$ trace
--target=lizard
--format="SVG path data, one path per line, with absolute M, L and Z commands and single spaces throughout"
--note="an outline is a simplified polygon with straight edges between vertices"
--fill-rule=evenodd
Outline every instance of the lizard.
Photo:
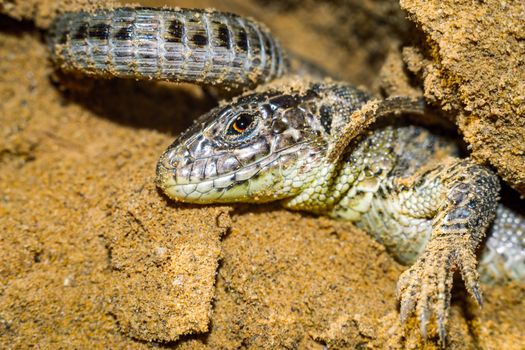
M 400 96 L 378 99 L 350 84 L 328 80 L 317 81 L 302 77 L 298 79 L 278 79 L 291 71 L 285 52 L 264 26 L 254 21 L 233 14 L 207 10 L 185 9 L 120 8 L 92 12 L 66 13 L 56 19 L 50 30 L 49 41 L 54 61 L 65 71 L 79 71 L 93 76 L 163 80 L 213 85 L 226 89 L 248 89 L 244 94 L 227 101 L 203 116 L 187 131 L 176 139 L 161 156 L 157 166 L 157 186 L 169 197 L 177 201 L 206 204 L 243 202 L 254 203 L 279 201 L 285 208 L 310 212 L 353 222 L 368 232 L 400 262 L 409 266 L 399 279 L 397 288 L 402 323 L 415 314 L 422 334 L 426 338 L 428 323 L 435 320 L 441 342 L 445 344 L 447 319 L 454 273 L 458 269 L 469 292 L 481 306 L 480 273 L 476 268 L 476 254 L 481 244 L 481 279 L 492 282 L 511 279 L 525 282 L 525 217 L 499 204 L 500 181 L 492 170 L 468 158 L 460 158 L 458 149 L 453 141 L 422 127 L 401 122 L 397 116 L 406 113 L 424 114 L 425 108 L 423 100 Z

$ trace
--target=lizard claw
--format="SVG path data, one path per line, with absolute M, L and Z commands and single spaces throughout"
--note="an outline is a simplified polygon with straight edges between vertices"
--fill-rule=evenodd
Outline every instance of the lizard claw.
M 478 283 L 478 276 L 475 266 L 476 262 L 474 254 L 468 247 L 452 248 L 441 242 L 430 242 L 424 254 L 408 269 L 402 274 L 398 282 L 397 292 L 400 303 L 400 320 L 404 324 L 408 318 L 415 315 L 419 322 L 420 331 L 423 338 L 427 338 L 427 327 L 432 320 L 436 321 L 438 335 L 441 343 L 445 345 L 446 335 L 446 327 L 453 283 L 454 270 L 459 269 L 469 292 L 481 306 L 481 296 Z
M 478 287 L 476 284 L 475 286 L 471 286 L 472 291 L 471 292 L 478 304 L 481 308 L 483 305 L 483 300 Z

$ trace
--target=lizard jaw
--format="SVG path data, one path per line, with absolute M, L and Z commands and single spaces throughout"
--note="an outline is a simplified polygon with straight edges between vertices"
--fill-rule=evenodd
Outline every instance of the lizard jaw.
M 293 197 L 304 188 L 306 182 L 311 178 L 304 173 L 310 173 L 315 167 L 317 157 L 315 153 L 309 152 L 307 144 L 299 144 L 280 152 L 272 153 L 252 163 L 244 165 L 239 164 L 225 172 L 216 172 L 210 176 L 205 169 L 208 163 L 225 163 L 215 158 L 211 157 L 206 160 L 195 161 L 188 157 L 178 157 L 176 150 L 168 149 L 161 158 L 157 166 L 157 186 L 169 197 L 177 201 L 203 204 L 212 203 L 257 202 L 269 202 Z M 309 153 L 309 157 L 304 156 L 302 161 L 297 162 L 297 154 L 302 152 Z M 202 176 L 191 176 L 194 172 L 198 173 Z M 202 172 L 197 168 L 203 168 Z

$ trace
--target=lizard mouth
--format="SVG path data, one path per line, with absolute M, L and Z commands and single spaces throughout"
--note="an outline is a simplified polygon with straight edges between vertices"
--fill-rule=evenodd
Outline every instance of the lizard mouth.
M 241 167 L 232 171 L 220 175 L 218 174 L 209 178 L 196 178 L 191 176 L 192 170 L 197 166 L 196 162 L 184 164 L 184 160 L 180 164 L 168 169 L 161 161 L 157 167 L 157 184 L 169 197 L 175 200 L 186 202 L 205 203 L 246 201 L 252 195 L 258 181 L 264 177 L 261 170 L 269 166 L 279 158 L 278 155 L 271 155 L 255 163 L 245 167 Z M 190 177 L 181 177 L 180 174 L 190 174 Z M 218 161 L 210 159 L 205 163 Z
M 282 181 L 283 173 L 282 169 L 289 156 L 298 152 L 305 144 L 299 143 L 292 147 L 268 155 L 248 164 L 244 165 L 234 156 L 226 154 L 196 160 L 186 154 L 186 156 L 178 155 L 172 150 L 168 150 L 161 158 L 157 166 L 157 184 L 168 197 L 177 201 L 197 203 L 216 203 L 245 202 L 249 200 L 267 201 L 276 199 L 279 188 L 278 184 Z

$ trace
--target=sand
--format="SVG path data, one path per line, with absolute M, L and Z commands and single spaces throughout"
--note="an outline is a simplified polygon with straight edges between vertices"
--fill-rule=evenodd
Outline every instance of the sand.
M 146 349 L 159 347 L 188 349 L 279 348 L 323 349 L 437 348 L 435 333 L 425 346 L 413 322 L 405 329 L 399 324 L 395 292 L 396 280 L 405 268 L 394 261 L 383 248 L 350 224 L 284 210 L 275 205 L 201 206 L 172 203 L 154 187 L 154 170 L 158 157 L 176 135 L 190 125 L 192 120 L 217 104 L 214 93 L 191 85 L 125 81 L 101 81 L 62 75 L 54 70 L 41 35 L 56 12 L 109 6 L 108 2 L 91 0 L 48 1 L 0 0 L 0 75 L 0 347 L 17 349 L 33 347 L 45 349 L 74 348 Z M 172 6 L 216 7 L 256 18 L 266 23 L 289 50 L 321 66 L 333 75 L 385 94 L 424 94 L 434 105 L 446 111 L 439 116 L 456 123 L 478 162 L 492 164 L 509 184 L 524 193 L 523 80 L 523 7 L 509 1 L 506 8 L 488 1 L 470 9 L 466 2 L 418 4 L 409 0 L 402 3 L 413 23 L 406 21 L 398 5 L 390 1 L 252 1 L 230 0 L 217 3 L 210 1 L 171 1 Z M 451 349 L 525 349 L 525 285 L 483 286 L 485 301 L 482 311 L 477 308 L 457 282 L 449 324 L 449 344 Z M 143 1 L 144 5 L 162 5 L 161 1 Z

